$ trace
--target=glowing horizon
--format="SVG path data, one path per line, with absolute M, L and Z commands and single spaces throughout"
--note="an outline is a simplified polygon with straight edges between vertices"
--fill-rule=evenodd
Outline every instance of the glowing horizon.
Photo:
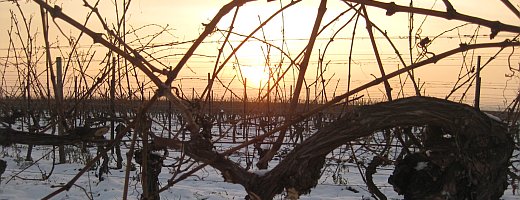
M 126 21 L 126 41 L 132 47 L 142 52 L 143 56 L 160 70 L 175 66 L 200 33 L 225 2 L 219 1 L 160 1 L 152 3 L 139 0 L 132 2 Z M 222 82 L 216 85 L 214 89 L 225 93 L 224 86 L 240 91 L 242 87 L 237 75 L 239 72 L 237 66 L 273 66 L 272 71 L 279 74 L 285 71 L 284 86 L 278 89 L 289 90 L 293 85 L 298 70 L 291 62 L 289 56 L 297 62 L 296 56 L 304 49 L 315 19 L 318 2 L 303 1 L 276 17 L 257 33 L 224 65 L 219 77 Z M 359 19 L 356 36 L 352 38 L 353 23 L 349 24 L 334 38 L 334 42 L 328 45 L 330 38 L 355 14 L 350 11 L 332 23 L 318 38 L 311 56 L 310 67 L 306 74 L 306 87 L 312 88 L 311 98 L 322 91 L 327 91 L 329 97 L 347 92 L 347 84 L 350 44 L 355 41 L 351 68 L 351 89 L 381 76 L 367 35 L 363 18 Z M 518 79 L 504 78 L 509 73 L 508 63 L 515 67 L 519 59 L 511 48 L 495 58 L 494 54 L 499 48 L 478 50 L 452 56 L 433 65 L 423 67 L 415 71 L 419 83 L 424 85 L 424 94 L 445 97 L 460 77 L 460 69 L 468 70 L 477 64 L 473 58 L 480 54 L 484 61 L 494 57 L 494 61 L 481 72 L 485 84 L 481 95 L 497 104 L 503 105 L 502 99 L 512 99 L 516 94 Z M 239 34 L 231 34 L 227 43 L 223 44 L 227 31 L 216 31 L 204 41 L 183 69 L 173 87 L 194 88 L 197 92 L 204 89 L 208 73 L 213 73 L 215 66 L 221 67 L 222 63 L 249 33 L 281 7 L 287 5 L 291 1 L 269 2 L 250 2 L 239 9 L 233 31 Z M 92 45 L 92 39 L 85 36 L 79 39 L 79 32 L 61 20 L 55 19 L 63 32 L 79 43 L 77 55 L 68 60 L 71 51 L 70 44 L 50 19 L 50 32 L 52 59 L 59 56 L 68 64 L 64 84 L 71 92 L 76 78 L 82 91 L 92 85 L 111 65 L 104 57 L 108 51 L 98 44 Z M 413 42 L 426 37 L 434 37 L 451 28 L 458 27 L 436 39 L 427 49 L 434 54 L 458 47 L 461 43 L 482 42 L 493 42 L 513 38 L 514 34 L 502 32 L 493 40 L 489 39 L 490 29 L 471 25 L 462 26 L 461 22 L 416 15 L 415 28 L 412 38 Z M 3 38 L 0 42 L 1 63 L 5 64 L 2 85 L 4 94 L 23 95 L 23 86 L 26 82 L 24 60 L 15 61 L 7 58 L 8 53 L 12 56 L 15 51 L 21 56 L 23 52 L 22 44 L 16 39 L 13 44 Z M 399 13 L 393 16 L 385 16 L 385 10 L 369 7 L 369 17 L 393 39 L 406 62 L 417 57 L 418 50 L 414 49 L 411 56 L 408 50 L 407 24 L 402 22 L 407 19 L 407 13 Z M 485 1 L 457 1 L 452 2 L 459 12 L 488 18 L 515 25 L 517 18 L 499 2 L 492 3 Z M 27 16 L 33 16 L 32 32 L 38 32 L 35 38 L 33 66 L 41 86 L 46 84 L 45 61 L 39 9 L 33 2 L 20 2 Z M 140 87 L 145 90 L 153 92 L 156 88 L 145 75 L 118 59 L 118 85 L 130 91 Z M 385 70 L 391 72 L 403 67 L 393 50 L 381 33 L 374 31 Z M 58 1 L 64 12 L 82 23 L 89 10 L 78 3 L 66 1 Z M 393 85 L 393 96 L 415 95 L 405 75 L 389 80 Z M 344 2 L 329 0 L 328 9 L 322 24 L 327 23 L 349 8 Z M 116 17 L 114 4 L 101 2 L 100 11 L 111 27 L 115 27 Z M 11 22 L 9 9 L 19 18 L 18 8 L 11 3 L 4 2 L 0 8 L 0 20 Z M 259 72 L 249 75 L 245 75 L 254 88 L 258 88 L 260 83 L 265 84 L 265 76 L 256 76 Z M 415 2 L 418 7 L 431 8 L 442 11 L 445 6 L 440 2 Z M 363 93 L 369 98 L 385 98 L 380 85 Z M 235 10 L 223 18 L 217 27 L 221 30 L 228 30 Z M 87 23 L 88 27 L 98 32 L 104 33 L 95 16 Z M 97 92 L 102 96 L 109 85 L 106 81 Z M 326 84 L 313 84 L 316 78 L 324 79 Z M 10 23 L 3 23 L 0 27 L 4 30 L 9 30 Z M 326 48 L 327 53 L 320 62 L 319 56 Z M 410 1 L 396 1 L 400 5 L 408 5 Z M 480 7 L 496 8 L 484 10 L 475 8 L 476 4 Z M 223 56 L 216 62 L 221 47 Z M 162 75 L 157 74 L 162 81 L 166 78 Z

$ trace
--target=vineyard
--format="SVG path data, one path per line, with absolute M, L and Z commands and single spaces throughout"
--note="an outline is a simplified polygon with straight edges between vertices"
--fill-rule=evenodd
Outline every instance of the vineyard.
M 520 28 L 515 20 L 520 19 L 517 2 L 504 1 L 489 3 L 490 13 L 484 13 L 464 3 L 445 0 L 426 3 L 411 0 L 394 2 L 356 0 L 286 1 L 231 0 L 226 4 L 214 1 L 202 3 L 181 1 L 170 4 L 123 0 L 111 2 L 93 1 L 71 2 L 35 0 L 25 1 L 0 1 L 9 26 L 0 24 L 7 37 L 0 42 L 0 123 L 0 199 L 350 199 L 517 199 L 520 179 L 519 132 L 520 103 L 518 91 L 520 58 L 518 52 Z M 153 13 L 175 21 L 173 26 L 147 14 L 150 6 Z M 192 22 L 191 17 L 207 14 L 204 9 L 212 15 L 208 20 Z M 192 27 L 196 30 L 184 35 L 179 31 Z M 179 12 L 165 10 L 167 4 Z

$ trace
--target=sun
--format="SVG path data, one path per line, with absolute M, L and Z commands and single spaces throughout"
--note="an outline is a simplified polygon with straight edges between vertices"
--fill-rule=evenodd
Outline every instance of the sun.
M 268 67 L 260 66 L 241 66 L 240 68 L 242 73 L 242 77 L 246 79 L 247 79 L 247 86 L 250 87 L 259 88 L 266 84 L 269 79 L 269 72 Z

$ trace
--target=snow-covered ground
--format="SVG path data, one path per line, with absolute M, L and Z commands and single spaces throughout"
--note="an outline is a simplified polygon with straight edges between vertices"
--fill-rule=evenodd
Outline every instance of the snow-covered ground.
M 0 147 L 0 159 L 7 161 L 7 168 L 2 177 L 0 185 L 0 200 L 7 199 L 40 199 L 51 193 L 71 180 L 84 166 L 86 154 L 79 151 L 77 147 L 71 148 L 68 159 L 71 163 L 65 164 L 53 165 L 52 147 L 44 146 L 38 146 L 33 149 L 33 162 L 24 161 L 27 150 L 27 145 L 15 145 L 8 147 Z M 323 168 L 323 174 L 317 186 L 307 195 L 301 196 L 301 199 L 372 199 L 357 167 L 350 154 L 351 150 L 347 148 L 340 148 L 328 155 L 330 159 Z M 162 199 L 180 200 L 189 199 L 209 199 L 213 200 L 244 199 L 246 193 L 242 185 L 226 183 L 216 169 L 206 167 L 160 194 Z M 122 199 L 123 194 L 125 170 L 111 169 L 109 174 L 105 175 L 104 181 L 99 181 L 97 174 L 98 170 L 94 169 L 82 175 L 71 189 L 58 195 L 52 199 Z M 403 199 L 403 197 L 397 194 L 387 180 L 393 169 L 391 166 L 380 167 L 374 177 L 374 182 L 389 199 Z M 130 171 L 129 199 L 138 199 L 142 191 L 139 179 L 140 170 L 138 166 L 136 171 Z M 253 148 L 249 147 L 228 157 L 245 167 L 247 151 L 252 152 Z M 229 138 L 221 138 L 216 145 L 217 150 L 222 151 L 234 146 Z M 172 176 L 169 168 L 163 168 L 158 180 L 163 187 Z M 520 199 L 520 194 L 514 194 L 510 185 L 501 199 L 507 200 Z M 363 151 L 355 151 L 358 160 L 366 163 L 372 156 Z M 174 161 L 179 156 L 179 152 L 171 150 L 165 163 Z M 90 156 L 96 155 L 96 147 L 88 148 Z M 115 157 L 110 156 L 110 167 L 115 167 Z M 160 134 L 162 129 L 155 125 L 152 129 Z M 128 150 L 127 146 L 123 145 L 122 149 L 123 157 Z M 269 164 L 271 168 L 278 163 L 276 159 Z M 397 154 L 399 150 L 395 148 L 389 152 Z M 251 135 L 257 134 L 254 129 L 249 131 Z M 274 199 L 283 199 L 284 195 L 279 195 Z M 237 133 L 244 133 L 242 129 L 238 128 Z M 41 179 L 50 174 L 49 178 L 43 181 Z M 230 127 L 223 127 L 224 130 L 230 130 Z M 217 127 L 213 128 L 218 133 Z M 420 168 L 425 166 L 416 166 Z
M 43 174 L 48 175 L 52 167 L 52 156 L 46 155 L 51 149 L 42 147 L 36 148 L 32 155 L 35 160 L 44 157 L 34 165 L 30 166 L 33 162 L 22 161 L 27 148 L 19 144 L 17 148 L 8 147 L 2 150 L 4 160 L 8 162 L 8 167 L 3 176 L 0 191 L 0 199 L 39 199 L 55 191 L 58 187 L 67 183 L 84 166 L 80 164 L 62 164 L 56 165 L 49 179 L 44 181 L 26 179 L 41 179 Z M 160 194 L 162 199 L 243 199 L 246 195 L 245 191 L 242 186 L 224 182 L 218 172 L 210 167 L 206 167 L 187 179 L 177 184 L 167 191 Z M 360 199 L 369 195 L 360 177 L 356 167 L 352 166 L 343 168 L 341 174 L 342 184 L 335 184 L 332 175 L 336 170 L 336 166 L 325 167 L 323 176 L 318 186 L 308 195 L 302 196 L 302 199 Z M 97 199 L 122 199 L 125 170 L 112 170 L 101 183 L 96 176 L 97 171 L 93 170 L 82 176 L 70 190 L 57 196 L 56 199 L 86 199 L 87 195 Z M 141 192 L 138 170 L 131 172 L 129 194 L 132 199 L 137 198 Z M 164 185 L 171 175 L 164 169 L 160 176 L 160 180 Z M 382 188 L 385 193 L 393 193 L 388 184 Z M 385 170 L 384 173 L 392 173 Z
M 37 147 L 33 153 L 33 159 L 41 159 L 33 165 L 23 160 L 27 148 L 22 145 L 15 147 L 8 147 L 1 150 L 3 160 L 8 162 L 7 171 L 3 174 L 0 186 L 0 199 L 39 199 L 49 194 L 68 181 L 82 168 L 83 164 L 64 164 L 56 165 L 50 178 L 43 181 L 29 179 L 41 179 L 43 175 L 47 175 L 51 172 L 52 164 L 52 156 L 47 154 L 51 151 L 51 147 Z M 224 182 L 218 172 L 210 167 L 206 167 L 187 179 L 175 185 L 165 192 L 161 193 L 161 199 L 242 199 L 247 195 L 241 185 Z M 334 164 L 325 165 L 323 175 L 318 185 L 310 194 L 302 196 L 301 199 L 371 199 L 366 187 L 356 166 L 350 163 L 340 165 Z M 124 170 L 112 170 L 101 183 L 96 176 L 97 171 L 93 170 L 83 175 L 70 190 L 55 197 L 54 199 L 121 199 L 123 194 Z M 373 179 L 383 192 L 391 199 L 402 199 L 402 197 L 396 194 L 386 180 L 392 172 L 392 168 L 380 168 Z M 130 199 L 137 199 L 141 191 L 138 170 L 130 172 L 130 180 L 129 195 Z M 520 199 L 520 195 L 514 195 L 510 186 L 502 198 L 506 200 Z M 160 176 L 160 181 L 163 185 L 172 176 L 164 168 Z M 283 195 L 279 195 L 276 199 L 283 199 Z

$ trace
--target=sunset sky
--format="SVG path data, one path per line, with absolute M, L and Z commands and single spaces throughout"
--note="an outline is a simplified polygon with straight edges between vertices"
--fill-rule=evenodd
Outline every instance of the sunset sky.
M 145 45 L 150 46 L 195 40 L 204 29 L 204 25 L 212 19 L 222 6 L 229 2 L 220 0 L 156 0 L 152 1 L 132 0 L 126 19 L 126 41 L 134 48 L 139 49 Z M 260 39 L 264 38 L 294 58 L 304 49 L 312 29 L 320 1 L 303 0 L 276 17 L 254 36 Z M 285 70 L 290 63 L 289 59 L 281 55 L 279 51 L 251 38 L 229 62 L 219 76 L 224 85 L 229 85 L 234 88 L 242 88 L 238 68 L 244 69 L 244 76 L 248 76 L 250 93 L 254 95 L 267 81 L 261 73 L 270 67 L 272 71 Z M 427 37 L 432 38 L 450 29 L 429 45 L 428 51 L 435 54 L 458 47 L 462 43 L 476 43 L 498 42 L 515 37 L 514 33 L 502 32 L 493 40 L 489 39 L 490 29 L 484 26 L 477 30 L 476 24 L 462 26 L 465 22 L 415 15 L 413 37 L 420 39 Z M 508 63 L 518 69 L 520 54 L 508 48 L 482 71 L 483 87 L 482 102 L 491 108 L 504 107 L 504 96 L 510 101 L 517 92 L 519 83 L 518 76 L 509 80 L 505 75 L 510 73 Z M 344 93 L 347 89 L 348 59 L 355 19 L 339 32 L 334 40 L 328 47 L 324 61 L 327 98 Z M 217 31 L 205 40 L 181 72 L 181 76 L 174 84 L 191 92 L 192 88 L 201 93 L 206 83 L 207 74 L 213 71 L 218 53 L 226 33 Z M 462 53 L 432 65 L 416 70 L 416 76 L 424 86 L 424 94 L 445 98 L 460 75 L 463 64 Z M 363 17 L 358 22 L 354 42 L 351 89 L 381 76 L 373 52 Z M 391 37 L 407 64 L 411 63 L 408 47 L 408 13 L 398 13 L 392 16 L 385 16 L 385 10 L 368 7 L 368 14 L 371 20 Z M 7 59 L 9 44 L 9 30 L 12 23 L 10 10 L 21 22 L 21 13 L 13 2 L 0 1 L 0 62 L 4 67 L 2 87 L 16 85 L 19 77 L 12 58 Z M 477 0 L 452 0 L 453 7 L 460 13 L 518 26 L 520 21 L 501 1 Z M 268 1 L 262 0 L 249 3 L 240 8 L 233 31 L 246 36 L 276 11 L 292 1 Z M 317 39 L 306 76 L 308 86 L 316 80 L 318 65 L 318 53 L 323 52 L 331 38 L 356 12 L 349 11 L 328 27 Z M 40 73 L 44 73 L 45 64 L 39 7 L 32 1 L 19 1 L 26 18 L 32 18 L 31 35 L 37 33 L 35 41 L 37 64 Z M 153 64 L 162 69 L 166 66 L 175 66 L 192 42 L 145 49 L 147 53 L 158 59 Z M 69 44 L 56 25 L 60 27 L 65 35 L 77 39 L 80 32 L 57 18 L 55 23 L 50 21 L 50 39 L 53 47 L 61 46 L 61 51 L 53 49 L 53 57 L 61 56 L 65 58 L 71 50 Z M 102 62 L 106 51 L 97 44 L 91 48 L 92 40 L 84 35 L 79 42 L 79 52 L 85 54 L 85 59 L 96 52 L 87 71 L 91 78 L 98 76 L 106 64 Z M 374 31 L 378 47 L 387 73 L 403 67 L 389 44 L 378 31 Z M 83 24 L 90 10 L 84 7 L 81 1 L 67 0 L 63 1 L 50 1 L 52 5 L 60 5 L 64 13 Z M 116 26 L 117 17 L 115 4 L 117 4 L 120 18 L 123 1 L 103 1 L 99 5 L 99 12 L 112 28 Z M 349 8 L 343 1 L 329 0 L 322 26 Z M 464 70 L 476 65 L 476 56 L 482 56 L 483 64 L 500 49 L 486 49 L 468 52 Z M 414 1 L 414 6 L 445 11 L 445 5 L 439 0 Z M 224 49 L 222 62 L 245 37 L 232 34 L 231 41 Z M 365 92 L 365 97 L 377 99 L 385 98 L 382 85 Z M 399 82 L 405 80 L 407 76 L 391 79 L 394 97 L 401 96 Z M 74 76 L 78 76 L 78 64 L 71 64 L 65 83 L 71 85 Z M 97 18 L 93 16 L 86 26 L 97 32 L 105 33 Z M 227 30 L 235 11 L 233 9 L 218 25 L 218 29 Z M 293 66 L 285 80 L 286 90 L 293 84 L 296 71 Z M 404 91 L 405 95 L 414 95 L 408 80 Z M 13 45 L 17 48 L 22 47 L 21 40 L 15 38 Z M 409 5 L 409 0 L 394 1 L 399 5 Z M 314 96 L 314 90 L 320 91 L 321 83 L 311 87 Z M 470 89 L 467 101 L 471 103 L 473 89 Z M 412 58 L 417 58 L 418 49 L 413 49 Z M 162 32 L 166 26 L 166 31 L 154 38 L 148 36 Z M 223 87 L 215 87 L 216 92 L 224 92 Z M 145 81 L 145 76 L 141 73 L 137 78 Z M 518 6 L 520 1 L 512 0 L 513 4 Z M 28 34 L 21 29 L 22 38 Z M 235 93 L 240 94 L 244 91 L 236 89 Z M 96 1 L 87 1 L 93 5 Z M 47 79 L 42 75 L 42 82 Z M 470 37 L 476 33 L 477 37 Z

